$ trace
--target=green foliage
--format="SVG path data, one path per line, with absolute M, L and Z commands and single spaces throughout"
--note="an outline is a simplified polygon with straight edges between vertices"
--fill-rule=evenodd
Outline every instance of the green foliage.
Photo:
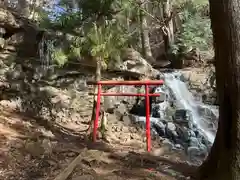
M 126 22 L 126 15 L 127 13 L 130 19 L 133 14 L 129 5 L 130 1 L 126 0 L 119 1 L 113 0 L 101 0 L 97 1 L 93 0 L 88 0 L 76 1 L 77 3 L 74 7 L 82 7 L 73 10 L 73 4 L 65 0 L 61 0 L 59 3 L 63 10 L 61 13 L 57 13 L 50 14 L 53 18 L 42 23 L 42 27 L 48 27 L 53 29 L 60 28 L 62 32 L 64 32 L 72 36 L 71 38 L 59 39 L 55 44 L 56 49 L 53 53 L 52 58 L 60 67 L 70 59 L 78 59 L 86 54 L 90 55 L 94 57 L 99 57 L 107 62 L 108 60 L 119 58 L 120 54 L 122 48 L 127 46 L 131 39 L 133 34 L 129 34 L 129 29 L 125 26 Z
M 68 56 L 66 55 L 62 49 L 58 48 L 54 50 L 52 54 L 52 60 L 58 64 L 59 66 L 63 66 L 68 60 Z
M 60 0 L 57 6 L 62 10 L 58 12 L 49 12 L 43 11 L 41 17 L 41 26 L 44 28 L 49 28 L 55 30 L 60 30 L 65 38 L 60 38 L 56 40 L 55 47 L 56 50 L 51 51 L 53 60 L 61 66 L 69 60 L 80 60 L 85 54 L 98 57 L 106 62 L 110 60 L 120 59 L 121 49 L 127 47 L 131 47 L 138 48 L 140 31 L 139 24 L 139 1 L 131 0 L 76 0 L 74 1 Z M 212 37 L 209 18 L 204 16 L 206 8 L 208 4 L 208 0 L 174 0 L 174 5 L 181 9 L 181 13 L 179 15 L 182 23 L 179 31 L 176 35 L 176 42 L 171 48 L 171 52 L 175 54 L 183 53 L 187 52 L 193 48 L 197 48 L 201 50 L 207 50 L 212 42 Z M 163 1 L 153 0 L 147 3 L 152 4 L 150 9 L 145 10 L 153 16 L 159 16 L 161 13 Z M 147 15 L 149 19 L 149 24 L 155 26 L 150 16 Z
M 71 59 L 77 59 L 81 57 L 81 48 L 79 47 L 71 46 L 69 52 L 68 57 Z
M 181 6 L 183 10 L 180 14 L 180 18 L 182 23 L 181 25 L 180 32 L 179 31 L 176 37 L 177 41 L 176 42 L 172 47 L 171 51 L 175 54 L 182 53 L 186 53 L 190 50 L 194 48 L 197 48 L 201 50 L 208 50 L 212 43 L 212 33 L 210 24 L 210 20 L 208 17 L 204 17 L 201 12 L 206 8 L 208 8 L 206 5 L 206 1 L 202 1 L 198 0 L 200 1 L 185 1 Z
M 117 23 L 114 21 L 108 21 L 105 26 L 98 26 L 95 24 L 91 27 L 86 35 L 86 37 L 83 42 L 85 50 L 90 50 L 90 54 L 93 56 L 101 57 L 103 60 L 107 61 L 111 58 L 120 54 L 120 50 L 125 46 L 127 39 L 121 31 L 118 27 Z
M 44 11 L 40 11 L 39 14 L 39 24 L 40 28 L 47 28 L 51 26 L 51 22 L 48 16 L 48 13 Z

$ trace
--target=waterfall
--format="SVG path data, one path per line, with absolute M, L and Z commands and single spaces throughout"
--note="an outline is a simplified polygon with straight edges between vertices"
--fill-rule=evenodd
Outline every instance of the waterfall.
M 219 114 L 218 107 L 205 104 L 195 98 L 188 88 L 187 83 L 182 79 L 182 75 L 180 71 L 174 71 L 160 74 L 156 79 L 163 79 L 164 83 L 162 86 L 154 87 L 150 90 L 154 93 L 160 93 L 160 97 L 155 97 L 151 104 L 152 108 L 150 122 L 151 120 L 151 130 L 154 136 L 160 136 L 162 140 L 161 143 L 167 145 L 173 150 L 184 150 L 188 157 L 190 162 L 200 165 L 206 157 L 214 141 L 216 134 Z M 135 118 L 134 121 L 143 127 L 145 127 L 146 119 L 142 112 L 145 106 L 144 100 L 138 110 L 134 109 L 133 113 Z
M 54 47 L 54 41 L 50 39 L 46 39 L 48 38 L 44 35 L 44 32 L 42 36 L 42 37 L 38 45 L 38 50 L 39 58 L 41 65 L 41 69 L 40 71 L 44 74 L 46 74 L 49 70 L 53 70 L 52 61 L 52 51 Z
M 172 73 L 165 73 L 164 76 L 164 81 L 166 86 L 170 88 L 176 99 L 176 103 L 179 108 L 183 108 L 188 110 L 192 113 L 193 119 L 193 121 L 202 132 L 207 136 L 208 140 L 212 143 L 214 142 L 215 134 L 209 128 L 209 123 L 205 121 L 203 117 L 201 117 L 201 115 L 198 110 L 200 108 L 207 108 L 211 111 L 218 117 L 218 113 L 217 108 L 212 107 L 214 106 L 209 106 L 195 100 L 192 94 L 188 89 L 187 84 L 180 80 L 180 73 L 178 72 L 174 72 Z

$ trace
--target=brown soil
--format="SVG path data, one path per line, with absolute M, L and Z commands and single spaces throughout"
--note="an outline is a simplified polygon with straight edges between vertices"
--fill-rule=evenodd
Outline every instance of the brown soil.
M 153 153 L 145 153 L 145 144 L 144 139 L 145 133 L 136 127 L 127 127 L 124 123 L 115 120 L 109 121 L 107 137 L 108 142 L 100 141 L 93 143 L 85 137 L 85 131 L 80 131 L 78 127 L 87 127 L 83 120 L 77 123 L 79 124 L 70 123 L 62 125 L 60 124 L 47 124 L 38 119 L 33 119 L 11 109 L 6 107 L 0 106 L 0 179 L 7 180 L 53 180 L 61 172 L 77 157 L 79 153 L 83 154 L 77 165 L 67 179 L 70 180 L 88 180 L 92 179 L 115 180 L 152 180 L 156 179 L 161 180 L 187 179 L 195 169 L 184 161 L 185 157 L 180 153 L 170 152 L 157 141 L 153 141 Z

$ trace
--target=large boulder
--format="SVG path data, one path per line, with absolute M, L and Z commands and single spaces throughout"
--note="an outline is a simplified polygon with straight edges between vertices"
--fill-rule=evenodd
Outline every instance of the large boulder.
M 132 96 L 104 96 L 104 107 L 105 111 L 109 112 L 113 112 L 116 107 L 117 109 L 120 105 L 121 104 L 125 104 L 126 107 L 131 107 L 135 102 L 136 97 Z M 137 93 L 137 88 L 133 86 L 116 86 L 111 88 L 105 91 L 108 93 Z
M 17 51 L 18 58 L 19 57 L 35 57 L 38 49 L 39 35 L 40 33 L 41 35 L 41 30 L 39 29 L 35 23 L 28 19 L 20 15 L 12 9 L 8 7 L 6 7 L 2 5 L 1 7 L 0 5 L 0 23 L 1 33 L 0 33 L 2 38 L 0 44 L 0 48 L 3 49 L 13 51 Z
M 177 109 L 175 112 L 174 119 L 176 122 L 183 123 L 188 123 L 189 121 L 191 122 L 193 118 L 192 115 L 192 114 L 189 110 L 183 109 Z
M 122 62 L 120 63 L 118 63 L 118 65 L 114 67 L 116 71 L 117 70 L 128 71 L 141 74 L 148 77 L 156 77 L 159 72 L 155 69 L 143 58 L 139 52 L 131 48 L 126 48 L 128 49 L 123 50 L 122 57 Z

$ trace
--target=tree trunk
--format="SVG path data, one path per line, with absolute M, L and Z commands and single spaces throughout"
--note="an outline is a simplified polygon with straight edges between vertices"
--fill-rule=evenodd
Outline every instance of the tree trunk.
M 217 2 L 214 0 L 209 0 L 210 4 L 210 15 L 212 23 L 212 28 L 214 40 L 216 64 L 216 76 L 217 90 L 220 108 L 219 109 L 219 123 L 216 138 L 208 158 L 199 169 L 199 179 L 204 180 L 235 180 L 240 179 L 240 105 L 240 4 L 239 0 L 220 0 Z
M 163 16 L 165 21 L 166 19 L 166 25 L 164 29 L 164 36 L 165 50 L 166 54 L 169 54 L 169 50 L 174 43 L 174 34 L 173 21 L 171 17 L 172 9 L 172 1 L 170 0 L 165 0 L 163 3 Z
M 143 56 L 149 63 L 153 63 L 154 62 L 154 58 L 153 58 L 150 44 L 149 33 L 147 21 L 146 15 L 145 15 L 143 10 L 146 10 L 145 5 L 146 7 L 146 3 L 143 1 L 141 1 L 139 16 L 140 22 L 141 39 L 142 49 Z
M 40 13 L 40 9 L 41 11 L 44 7 L 44 4 L 42 0 L 35 0 L 31 2 L 31 5 L 29 19 L 31 19 L 37 21 L 39 21 L 41 17 Z
M 98 87 L 96 84 L 94 88 L 93 104 L 92 114 L 91 118 L 90 127 L 89 129 L 91 133 L 92 131 L 93 125 L 96 115 L 96 109 L 97 99 L 97 95 L 96 95 L 98 91 Z M 101 59 L 100 57 L 96 57 L 96 66 L 95 81 L 100 81 L 101 79 Z
M 101 121 L 100 130 L 102 137 L 103 140 L 107 140 L 106 134 L 107 128 L 107 113 L 103 110 L 102 109 L 102 114 Z
M 30 14 L 29 3 L 27 0 L 19 0 L 18 3 L 18 7 L 20 14 L 28 18 Z

